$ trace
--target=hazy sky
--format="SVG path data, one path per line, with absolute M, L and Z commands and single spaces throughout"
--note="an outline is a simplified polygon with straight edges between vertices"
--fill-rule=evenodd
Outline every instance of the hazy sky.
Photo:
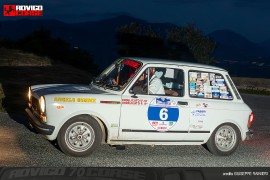
M 260 42 L 270 38 L 270 0 L 1 0 L 1 7 L 4 4 L 12 4 L 25 5 L 29 4 L 44 5 L 44 16 L 41 18 L 52 18 L 68 22 L 79 22 L 93 20 L 97 20 L 114 17 L 120 15 L 129 15 L 134 17 L 143 19 L 149 22 L 170 22 L 180 26 L 189 23 L 193 23 L 203 30 L 205 34 L 209 33 L 215 30 L 224 29 L 229 29 L 241 34 L 254 42 Z M 1 18 L 4 20 L 12 20 L 12 17 L 3 17 L 3 11 Z

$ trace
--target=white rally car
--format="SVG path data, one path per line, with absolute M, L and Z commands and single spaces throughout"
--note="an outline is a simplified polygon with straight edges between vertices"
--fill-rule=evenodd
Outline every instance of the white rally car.
M 100 143 L 104 143 L 115 146 L 123 146 L 127 144 L 160 145 L 199 145 L 206 144 L 211 153 L 218 155 L 229 155 L 235 151 L 240 141 L 248 140 L 254 133 L 249 129 L 253 121 L 253 115 L 251 110 L 243 101 L 226 70 L 213 66 L 158 59 L 136 58 L 120 58 L 111 65 L 88 85 L 60 84 L 34 85 L 29 88 L 29 101 L 26 111 L 28 115 L 30 124 L 40 133 L 45 135 L 48 140 L 57 140 L 59 146 L 64 153 L 74 156 L 82 156 L 89 155 Z

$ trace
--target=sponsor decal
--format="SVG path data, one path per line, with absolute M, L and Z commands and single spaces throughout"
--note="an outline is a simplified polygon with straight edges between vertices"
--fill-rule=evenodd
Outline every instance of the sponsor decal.
M 8 5 L 3 5 L 3 15 L 6 16 L 43 16 L 43 5 L 18 5 L 10 4 Z
M 158 122 L 156 121 L 152 121 L 152 126 L 158 126 Z
M 222 79 L 222 76 L 220 75 L 215 75 L 215 78 L 218 79 Z
M 224 79 L 216 79 L 216 86 L 225 86 L 225 82 Z
M 193 109 L 191 112 L 192 117 L 205 116 L 206 114 L 206 110 L 202 109 Z
M 208 80 L 209 78 L 209 74 L 207 73 L 201 73 L 201 78 L 204 80 Z
M 210 81 L 215 81 L 215 74 L 214 73 L 210 73 L 210 79 L 209 77 Z
M 59 105 L 55 107 L 58 109 L 63 109 L 65 107 L 61 105 Z
M 189 72 L 189 95 L 192 97 L 204 98 L 211 99 L 233 99 L 232 94 L 231 96 L 230 90 L 226 84 L 225 80 L 222 75 L 217 74 L 213 73 L 207 73 L 193 72 Z
M 173 100 L 169 98 L 164 98 L 160 97 L 162 98 L 157 98 L 153 99 L 149 105 L 148 110 L 147 117 L 148 115 L 148 120 L 150 124 L 155 130 L 160 131 L 167 131 L 173 127 L 177 122 L 179 118 L 179 109 L 176 102 Z
M 122 99 L 122 104 L 137 105 L 147 105 L 148 104 L 147 100 L 141 99 Z
M 203 81 L 196 81 L 196 85 L 203 85 L 202 82 Z
M 212 98 L 212 87 L 210 86 L 204 86 L 204 98 Z
M 206 120 L 206 112 L 208 112 L 204 109 L 191 109 L 191 117 L 190 115 L 191 123 L 191 127 L 195 129 L 199 129 L 203 128 L 204 121 Z M 204 103 L 204 105 L 203 103 L 204 107 L 209 105 Z
M 96 99 L 94 98 L 77 98 L 77 102 L 86 103 L 96 103 Z
M 76 98 L 62 97 L 55 97 L 54 100 L 56 102 L 75 102 L 76 100 Z
M 190 95 L 197 95 L 196 88 L 196 83 L 194 82 L 190 82 Z
M 203 103 L 203 105 L 206 109 L 208 106 L 208 104 L 207 103 Z
M 194 72 L 190 72 L 189 75 L 190 76 L 189 79 L 190 82 L 196 82 L 196 81 L 198 78 L 198 73 Z
M 220 96 L 220 91 L 219 87 L 215 86 L 212 86 L 212 96 L 214 99 L 218 99 Z
M 109 104 L 120 104 L 120 102 L 118 101 L 100 101 L 100 103 Z
M 202 107 L 207 108 L 209 106 L 207 105 L 209 104 L 205 103 L 200 104 L 202 103 L 199 103 L 195 104 L 195 107 L 198 108 Z
M 220 88 L 220 92 L 221 94 L 226 93 L 227 93 L 227 87 L 225 86 L 221 86 Z
M 220 93 L 220 99 L 233 99 L 231 95 L 230 97 L 228 94 L 228 92 L 224 92 L 226 93 Z
M 96 103 L 96 99 L 94 98 L 77 98 L 61 97 L 55 97 L 54 100 L 54 102 L 72 102 L 87 103 Z

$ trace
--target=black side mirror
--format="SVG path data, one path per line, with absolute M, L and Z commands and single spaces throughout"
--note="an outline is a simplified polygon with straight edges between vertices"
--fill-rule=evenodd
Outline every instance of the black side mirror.
M 129 91 L 129 93 L 134 94 L 130 97 L 135 98 L 139 98 L 135 95 L 138 94 L 142 94 L 142 88 L 138 86 L 133 86 Z

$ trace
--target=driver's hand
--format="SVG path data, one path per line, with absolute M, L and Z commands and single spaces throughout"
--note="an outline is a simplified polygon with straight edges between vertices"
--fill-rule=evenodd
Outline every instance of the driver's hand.
M 115 79 L 112 79 L 112 81 L 114 85 L 118 85 Z

